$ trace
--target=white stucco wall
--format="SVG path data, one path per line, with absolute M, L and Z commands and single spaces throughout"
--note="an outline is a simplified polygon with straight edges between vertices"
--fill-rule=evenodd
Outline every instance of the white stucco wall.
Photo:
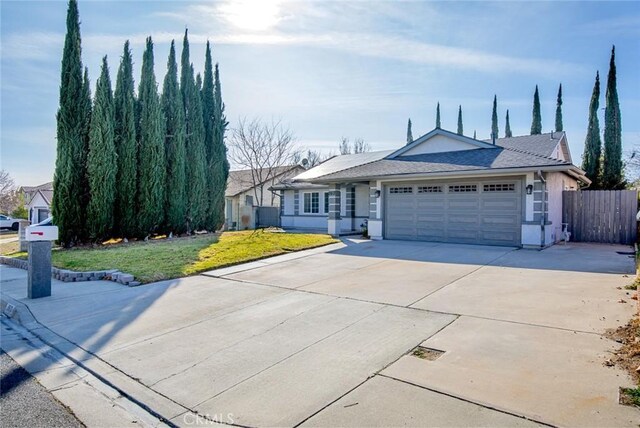
M 434 153 L 456 151 L 473 149 L 477 149 L 479 147 L 442 135 L 435 135 L 428 140 L 417 145 L 401 155 L 402 156 L 406 156 L 429 153 Z

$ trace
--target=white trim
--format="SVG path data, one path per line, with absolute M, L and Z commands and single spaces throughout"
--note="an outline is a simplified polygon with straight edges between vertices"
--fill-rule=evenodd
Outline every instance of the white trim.
M 591 183 L 589 179 L 583 175 L 585 172 L 574 166 L 564 165 L 556 166 L 525 167 L 515 168 L 491 169 L 482 170 L 462 171 L 454 171 L 427 173 L 423 172 L 398 175 L 361 177 L 360 181 L 370 180 L 369 181 L 375 180 L 379 182 L 392 180 L 395 181 L 414 181 L 417 177 L 421 180 L 429 180 L 433 178 L 447 177 L 448 178 L 473 178 L 474 176 L 497 175 L 509 175 L 540 171 L 557 171 L 577 174 L 579 180 L 589 184 Z M 334 179 L 328 180 L 316 179 L 325 183 L 343 182 L 346 180 Z M 351 177 L 351 181 L 356 180 Z

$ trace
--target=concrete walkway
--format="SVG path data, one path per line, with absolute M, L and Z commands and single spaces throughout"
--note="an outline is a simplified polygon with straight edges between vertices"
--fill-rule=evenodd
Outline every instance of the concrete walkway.
M 602 337 L 604 331 L 624 323 L 633 314 L 635 301 L 619 288 L 631 282 L 634 265 L 626 247 L 576 244 L 556 246 L 540 252 L 497 247 L 385 241 L 373 242 L 350 239 L 336 245 L 219 270 L 192 277 L 131 288 L 107 282 L 65 283 L 54 281 L 53 297 L 30 301 L 26 299 L 26 272 L 1 266 L 3 304 L 9 302 L 33 317 L 25 322 L 32 333 L 171 423 L 191 426 L 197 418 L 246 426 L 389 426 L 530 426 L 542 424 L 570 426 L 638 426 L 639 410 L 617 404 L 618 387 L 631 385 L 625 373 L 601 364 L 617 344 Z M 444 351 L 436 360 L 417 358 L 410 353 L 418 345 Z

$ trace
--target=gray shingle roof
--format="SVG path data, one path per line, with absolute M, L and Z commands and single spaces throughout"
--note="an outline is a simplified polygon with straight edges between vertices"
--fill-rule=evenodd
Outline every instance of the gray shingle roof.
M 338 172 L 322 176 L 320 180 L 343 180 L 364 179 L 370 177 L 392 176 L 407 174 L 424 174 L 448 172 L 461 172 L 530 167 L 560 166 L 562 165 L 571 166 L 570 163 L 516 150 L 512 150 L 499 147 L 484 149 L 477 149 L 406 156 L 393 159 L 383 159 L 359 166 L 354 167 Z
M 251 189 L 254 185 L 251 170 L 247 169 L 248 170 L 235 170 L 229 171 L 225 196 L 230 197 Z M 302 167 L 298 165 L 293 165 L 291 166 L 286 166 L 274 168 L 276 170 L 270 175 L 269 182 L 275 179 L 275 183 L 296 174 Z
M 506 138 L 500 138 L 496 139 L 496 145 L 507 148 L 513 149 L 543 156 L 550 157 L 565 133 L 559 132 L 553 132 L 553 138 L 551 138 L 552 134 L 550 133 L 535 135 L 529 135 Z M 491 143 L 491 140 L 485 140 L 483 141 Z

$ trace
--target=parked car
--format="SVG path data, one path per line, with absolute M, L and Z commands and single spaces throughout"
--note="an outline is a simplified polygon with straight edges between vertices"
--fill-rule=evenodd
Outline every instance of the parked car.
M 54 225 L 52 216 L 50 216 L 41 222 L 36 224 L 35 226 L 52 226 Z
M 10 217 L 11 216 L 0 215 L 0 229 L 8 229 L 16 231 L 18 231 L 19 227 L 19 223 L 20 221 L 24 221 L 26 219 L 18 219 Z

